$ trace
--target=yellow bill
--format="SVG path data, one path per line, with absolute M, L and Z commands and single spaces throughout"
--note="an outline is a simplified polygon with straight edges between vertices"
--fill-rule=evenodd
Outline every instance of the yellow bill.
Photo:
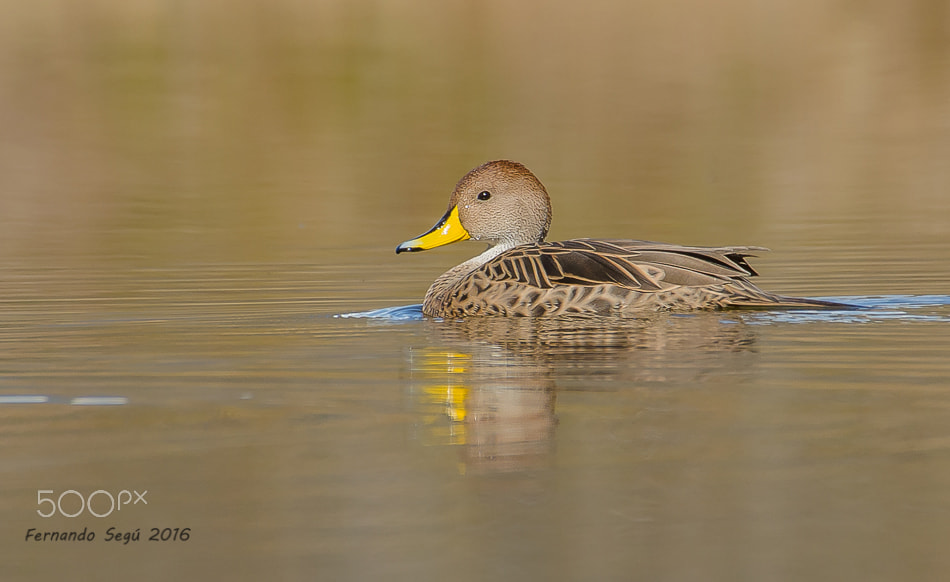
M 453 206 L 436 224 L 433 228 L 417 238 L 406 241 L 397 246 L 396 253 L 421 251 L 453 243 L 462 240 L 467 240 L 472 237 L 461 224 L 459 219 L 457 206 Z

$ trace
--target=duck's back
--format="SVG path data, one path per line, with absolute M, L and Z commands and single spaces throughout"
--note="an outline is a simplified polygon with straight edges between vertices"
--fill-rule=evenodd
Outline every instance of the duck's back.
M 747 280 L 756 274 L 745 258 L 766 249 L 759 247 L 693 247 L 635 240 L 605 239 L 575 239 L 564 241 L 517 246 L 507 251 L 462 276 L 442 293 L 428 295 L 423 309 L 427 314 L 440 317 L 460 317 L 485 314 L 533 316 L 578 313 L 600 314 L 713 309 L 736 307 L 830 307 L 834 304 L 812 300 L 783 297 L 763 291 Z

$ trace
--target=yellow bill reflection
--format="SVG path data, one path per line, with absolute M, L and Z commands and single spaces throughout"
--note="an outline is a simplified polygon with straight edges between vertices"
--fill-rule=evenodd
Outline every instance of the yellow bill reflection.
M 550 457 L 551 444 L 556 424 L 554 413 L 555 395 L 552 384 L 538 368 L 513 361 L 514 356 L 492 347 L 486 347 L 485 353 L 471 354 L 440 350 L 425 350 L 414 352 L 412 358 L 412 375 L 417 404 L 421 409 L 423 431 L 421 438 L 426 444 L 459 446 L 461 455 L 460 472 L 501 472 L 516 471 L 545 465 Z

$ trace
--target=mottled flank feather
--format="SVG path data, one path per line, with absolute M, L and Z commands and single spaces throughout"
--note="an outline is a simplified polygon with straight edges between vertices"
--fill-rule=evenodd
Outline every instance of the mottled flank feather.
M 767 251 L 761 247 L 732 247 L 710 248 L 678 246 L 644 241 L 577 239 L 565 241 L 518 246 L 498 256 L 459 279 L 442 293 L 426 298 L 424 311 L 438 317 L 462 317 L 481 314 L 529 316 L 580 313 L 599 314 L 707 309 L 771 307 L 792 308 L 834 307 L 830 302 L 784 297 L 761 291 L 746 279 L 757 274 L 745 259 L 753 252 Z

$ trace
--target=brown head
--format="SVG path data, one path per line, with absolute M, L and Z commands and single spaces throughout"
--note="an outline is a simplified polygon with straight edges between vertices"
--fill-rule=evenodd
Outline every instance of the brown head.
M 506 248 L 543 241 L 549 229 L 552 213 L 549 197 L 542 183 L 522 164 L 504 159 L 486 163 L 470 171 L 458 183 L 450 198 L 448 210 L 436 225 L 425 234 L 398 245 L 396 252 L 425 250 L 460 240 L 473 239 L 488 242 L 491 246 L 502 245 Z

